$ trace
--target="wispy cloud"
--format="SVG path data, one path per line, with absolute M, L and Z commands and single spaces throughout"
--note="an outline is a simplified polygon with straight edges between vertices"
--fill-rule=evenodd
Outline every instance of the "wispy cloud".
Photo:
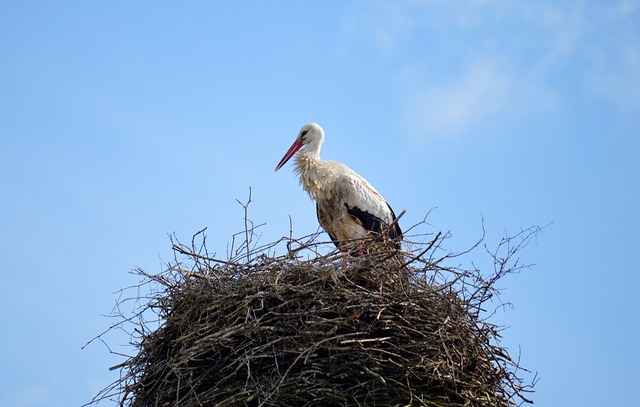
M 351 38 L 355 38 L 358 43 L 367 43 L 374 47 L 378 52 L 387 55 L 391 54 L 397 49 L 398 43 L 406 39 L 409 35 L 414 27 L 414 18 L 408 13 L 402 2 L 374 1 L 364 3 L 364 7 L 360 6 L 352 9 L 350 14 L 346 17 L 343 29 L 345 35 Z
M 504 108 L 510 96 L 512 86 L 511 79 L 497 70 L 495 66 L 487 63 L 474 64 L 472 68 L 443 84 L 433 84 L 423 88 L 418 88 L 409 94 L 405 120 L 409 123 L 413 134 L 417 136 L 431 135 L 442 136 L 457 134 L 478 123 L 485 117 L 497 114 Z
M 584 77 L 584 85 L 586 89 L 591 91 L 596 97 L 600 97 L 614 105 L 622 112 L 635 115 L 640 114 L 640 27 L 640 1 L 622 1 L 616 4 L 600 9 L 597 15 L 597 19 L 609 22 L 607 33 L 595 29 L 591 30 L 588 37 L 590 44 L 596 44 L 587 48 L 589 62 Z
M 640 114 L 640 47 L 635 44 L 620 44 L 608 51 L 585 75 L 585 86 L 598 96 L 615 105 L 626 114 Z
M 528 113 L 535 111 L 554 109 L 556 102 L 555 91 L 548 86 L 532 84 L 535 75 L 527 71 L 526 76 L 522 72 L 512 69 L 501 59 L 479 58 L 469 62 L 463 71 L 446 79 L 441 83 L 431 83 L 406 91 L 406 104 L 403 120 L 408 131 L 414 138 L 451 137 L 474 133 L 475 129 L 486 127 L 497 121 L 517 120 Z M 407 83 L 417 82 L 407 78 Z
M 605 7 L 598 3 L 583 1 L 556 2 L 500 1 L 494 0 L 459 2 L 409 0 L 393 2 L 377 2 L 375 8 L 361 6 L 367 17 L 352 27 L 358 34 L 358 41 L 369 41 L 382 57 L 392 60 L 396 58 L 394 82 L 406 103 L 401 118 L 409 132 L 419 138 L 438 136 L 443 137 L 472 133 L 472 129 L 497 117 L 518 118 L 545 109 L 569 107 L 577 95 L 560 89 L 583 89 L 583 94 L 622 109 L 640 112 L 640 50 L 638 20 L 639 1 L 622 1 Z

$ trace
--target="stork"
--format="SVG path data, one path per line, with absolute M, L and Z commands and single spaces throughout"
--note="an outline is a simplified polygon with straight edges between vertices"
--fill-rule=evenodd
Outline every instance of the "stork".
M 377 191 L 361 176 L 342 163 L 330 160 L 322 160 L 319 155 L 324 139 L 324 131 L 317 123 L 309 123 L 302 127 L 296 139 L 276 167 L 276 172 L 295 155 L 295 171 L 300 177 L 300 182 L 304 189 L 316 203 L 317 217 L 320 224 L 338 248 L 342 242 L 362 238 L 372 233 L 377 234 L 385 233 L 391 240 L 396 240 L 395 247 L 401 249 L 398 240 L 402 238 L 402 232 L 391 207 Z

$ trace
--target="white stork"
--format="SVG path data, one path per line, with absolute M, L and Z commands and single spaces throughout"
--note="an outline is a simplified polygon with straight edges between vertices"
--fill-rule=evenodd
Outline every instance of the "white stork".
M 295 141 L 275 168 L 277 172 L 295 153 L 295 171 L 300 175 L 300 182 L 311 198 L 316 201 L 317 217 L 320 224 L 338 248 L 343 241 L 362 238 L 370 233 L 385 233 L 393 240 L 402 239 L 402 231 L 397 223 L 395 214 L 390 206 L 376 190 L 361 176 L 342 163 L 330 160 L 322 160 L 319 154 L 324 138 L 324 131 L 317 123 L 311 123 L 302 127 Z M 400 244 L 396 243 L 395 247 L 399 250 Z

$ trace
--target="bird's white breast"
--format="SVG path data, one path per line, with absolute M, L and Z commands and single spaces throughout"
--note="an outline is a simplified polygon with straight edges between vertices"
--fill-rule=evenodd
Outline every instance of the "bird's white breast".
M 393 217 L 387 204 L 378 192 L 362 177 L 343 164 L 338 162 L 329 160 L 325 161 L 312 154 L 301 154 L 296 157 L 296 171 L 299 175 L 302 186 L 317 203 L 318 207 L 318 217 L 323 228 L 340 240 L 360 237 L 365 235 L 367 231 L 353 218 L 347 212 L 347 208 L 357 208 L 379 218 L 382 222 L 389 224 L 393 221 Z

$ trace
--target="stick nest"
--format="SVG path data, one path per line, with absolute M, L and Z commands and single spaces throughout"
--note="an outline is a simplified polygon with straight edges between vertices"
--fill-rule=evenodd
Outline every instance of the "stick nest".
M 400 253 L 387 243 L 365 242 L 366 250 L 360 249 L 356 257 L 339 252 L 303 257 L 304 250 L 317 250 L 316 244 L 306 244 L 279 257 L 267 254 L 275 244 L 246 253 L 236 259 L 220 260 L 209 256 L 203 246 L 174 244 L 176 258 L 160 276 L 138 271 L 153 288 L 147 297 L 134 299 L 142 305 L 134 316 L 122 320 L 135 325 L 130 334 L 137 353 L 118 366 L 122 378 L 98 394 L 92 403 L 110 397 L 127 406 L 379 406 L 512 406 L 521 404 L 528 387 L 518 375 L 523 370 L 498 343 L 498 328 L 481 317 L 484 304 L 496 294 L 494 282 L 515 269 L 507 264 L 519 246 L 508 245 L 505 257 L 494 256 L 496 272 L 485 278 L 476 270 L 468 271 L 441 265 L 454 255 L 436 256 L 443 238 L 439 233 L 435 238 L 413 246 L 413 253 Z M 146 319 L 151 312 L 157 318 Z

